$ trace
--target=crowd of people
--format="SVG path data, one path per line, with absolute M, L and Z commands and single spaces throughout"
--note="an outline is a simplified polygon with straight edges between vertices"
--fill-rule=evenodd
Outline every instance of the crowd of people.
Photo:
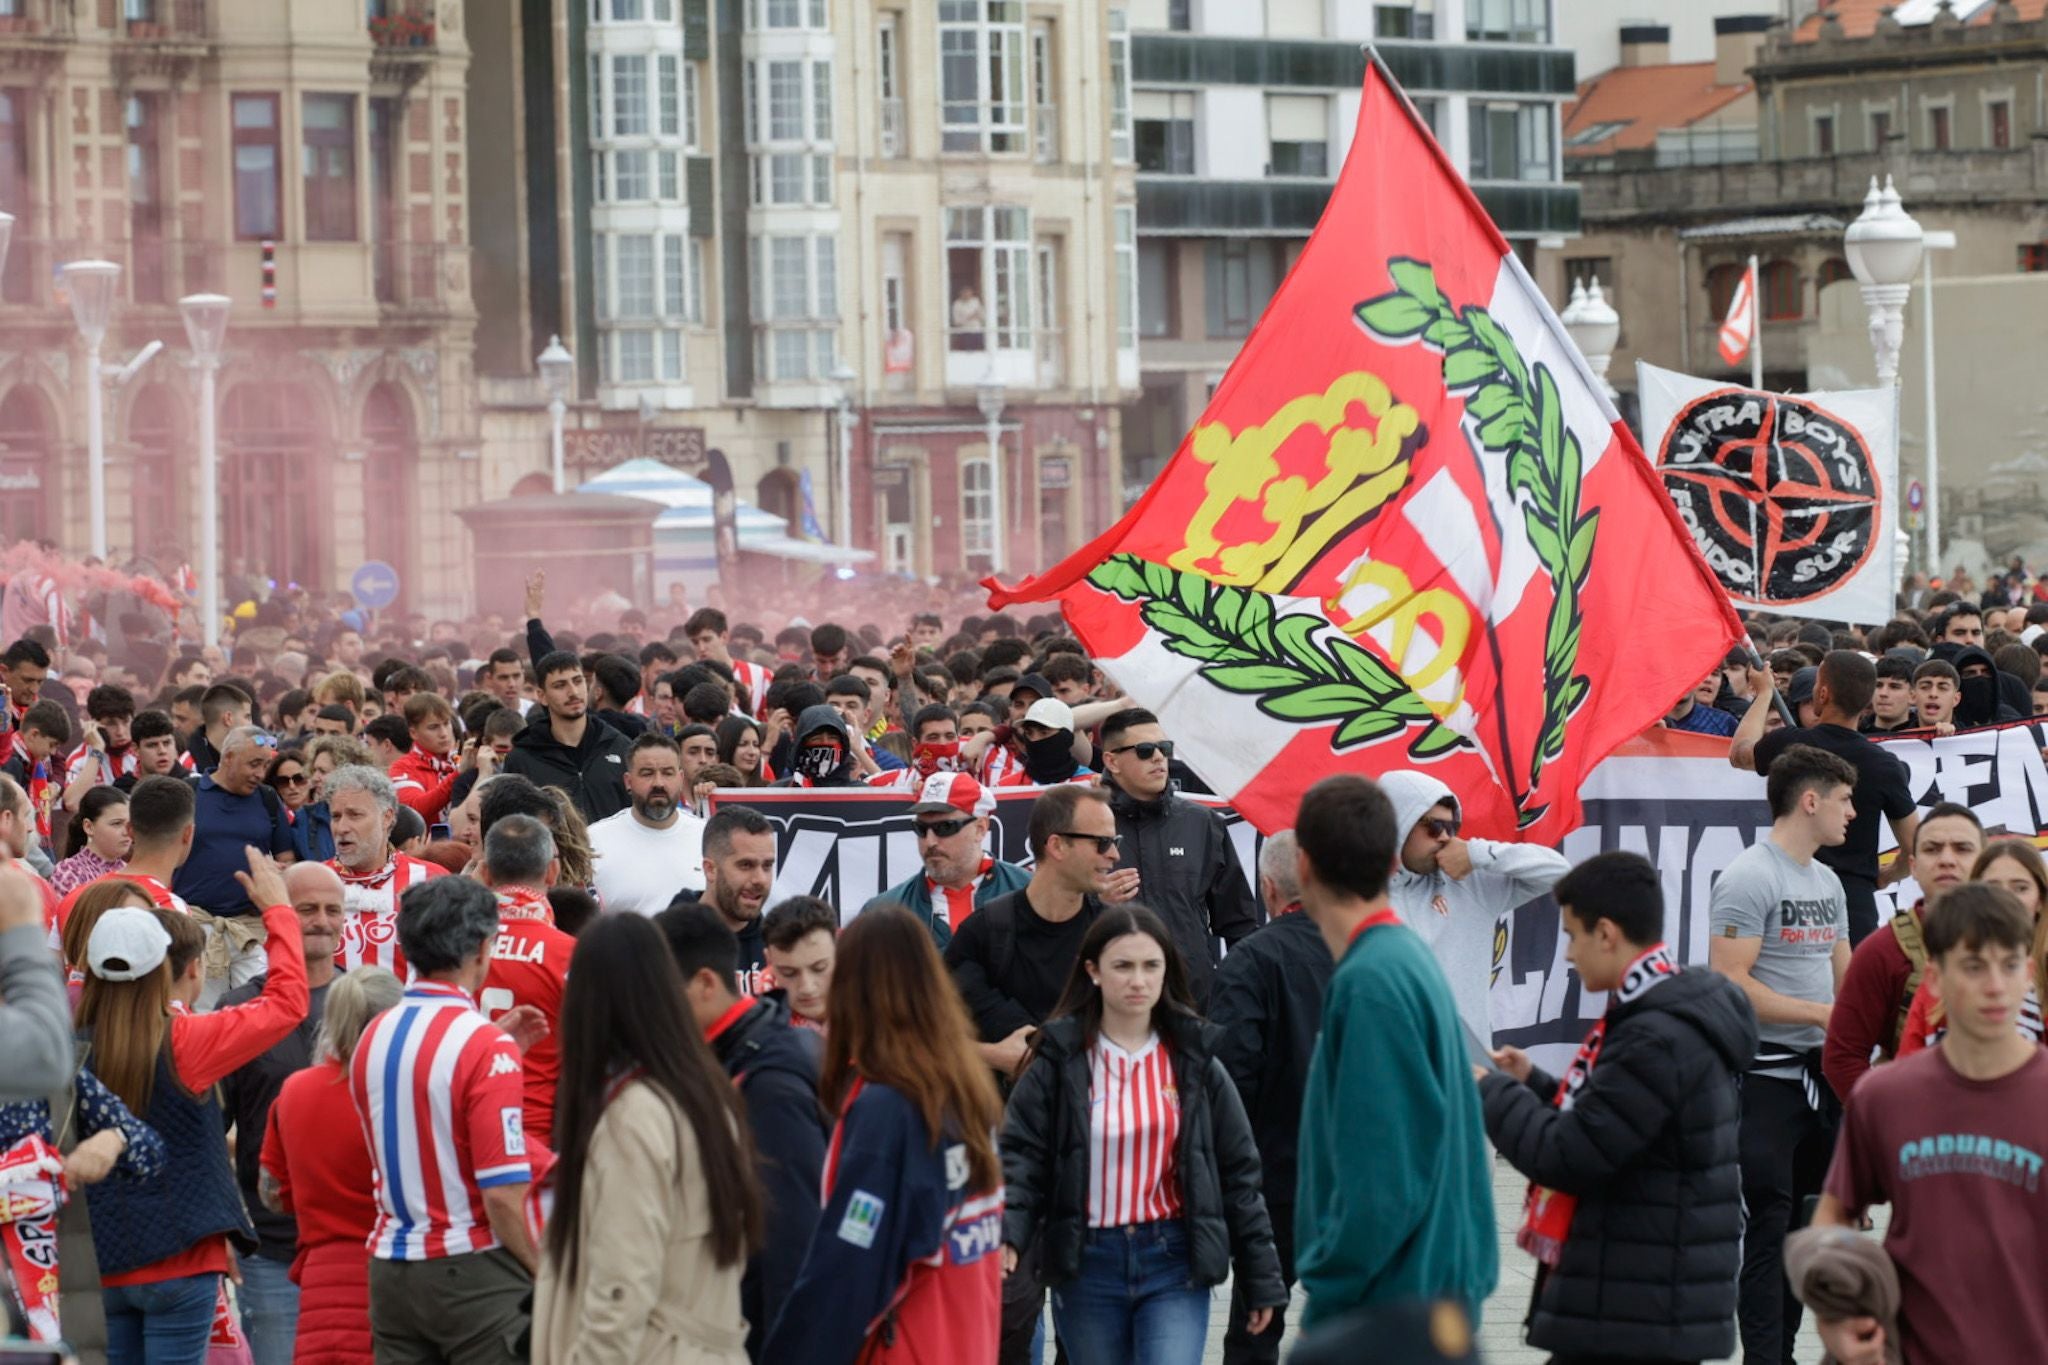
M 1727 737 L 1730 763 L 1762 775 L 1772 826 L 1712 884 L 1705 964 L 1679 965 L 1657 868 L 1631 852 L 1588 858 L 1466 836 L 1461 794 L 1419 770 L 1307 781 L 1292 829 L 1269 833 L 1250 869 L 1158 716 L 1122 696 L 1057 617 L 976 616 L 960 596 L 897 584 L 863 600 L 836 583 L 749 612 L 601 603 L 554 617 L 537 573 L 521 621 L 383 620 L 291 592 L 246 603 L 228 647 L 187 647 L 54 614 L 0 650 L 0 1224 L 18 1329 L 120 1362 L 462 1361 L 1095 1362 L 1195 1365 L 1218 1312 L 1228 1362 L 1334 1359 L 1459 1360 L 1501 1273 L 1493 1176 L 1503 1161 L 1530 1181 L 1514 1243 L 1538 1265 L 1525 1332 L 1556 1361 L 1789 1361 L 1805 1304 L 1841 1363 L 2022 1359 L 2041 1334 L 2040 1163 L 2048 873 L 2031 839 L 1989 838 L 1967 806 L 1916 807 L 1904 767 L 1870 735 L 2006 724 L 2048 706 L 2038 675 L 2048 609 L 1933 597 L 1870 634 L 1760 619 L 1747 649 L 1669 709 L 1664 726 Z M 777 826 L 749 788 L 900 792 L 923 868 L 865 904 L 776 894 Z M 1546 893 L 1558 902 L 1568 962 L 1606 1010 L 1560 1076 L 1494 1040 L 1487 1000 L 1500 918 Z M 989 852 L 997 791 L 1028 796 L 1027 864 Z M 1876 892 L 1911 875 L 1923 899 L 1880 925 Z M 1894 1210 L 1884 1245 L 1855 1234 L 1877 1203 Z

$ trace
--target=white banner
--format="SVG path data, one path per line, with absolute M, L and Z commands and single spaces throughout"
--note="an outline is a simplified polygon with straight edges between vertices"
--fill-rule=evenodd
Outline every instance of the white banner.
M 1879 624 L 1891 618 L 1896 587 L 1894 557 L 1897 520 L 1897 403 L 1892 389 L 1778 395 L 1637 363 L 1644 447 L 1706 562 L 1738 606 L 1862 624 Z

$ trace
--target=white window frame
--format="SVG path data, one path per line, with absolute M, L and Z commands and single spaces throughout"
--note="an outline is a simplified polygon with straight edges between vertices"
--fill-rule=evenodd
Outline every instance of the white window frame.
M 986 456 L 963 459 L 960 468 L 961 550 L 963 558 L 978 555 L 986 557 L 993 554 L 995 505 L 992 461 Z
M 1030 67 L 1029 86 L 1031 100 L 1032 148 L 1034 159 L 1044 164 L 1058 161 L 1060 131 L 1055 58 L 1057 38 L 1052 19 L 1036 18 L 1031 21 L 1029 32 Z
M 879 17 L 876 30 L 877 97 L 880 103 L 879 148 L 882 158 L 892 159 L 907 155 L 907 131 L 902 91 L 900 32 L 895 12 L 890 12 Z
M 939 0 L 941 152 L 952 154 L 1010 155 L 1030 153 L 1028 110 L 1028 50 L 1023 0 Z M 946 84 L 946 64 L 949 39 L 956 53 L 964 52 L 971 58 L 975 84 L 972 101 L 974 119 L 970 122 L 957 116 L 969 106 L 964 92 L 949 97 Z
M 2017 106 L 2013 90 L 2008 88 L 1992 91 L 1986 91 L 1981 94 L 1981 122 L 1983 130 L 1983 146 L 1985 150 L 2011 150 L 2018 145 Z M 2007 143 L 2002 149 L 1993 141 L 1992 108 L 2002 106 L 2006 109 Z
M 948 208 L 946 249 L 971 248 L 980 252 L 979 281 L 983 312 L 983 342 L 990 350 L 1029 350 L 1032 346 L 1032 235 L 1029 209 L 1012 205 L 985 205 Z M 998 236 L 998 224 L 1004 225 L 1003 234 Z
M 1134 163 L 1135 155 L 1132 121 L 1132 98 L 1130 41 L 1127 10 L 1120 8 L 1110 8 L 1107 15 L 1110 77 L 1110 109 L 1109 128 L 1112 161 L 1122 164 Z
M 1139 326 L 1136 208 L 1131 205 L 1118 205 L 1113 208 L 1114 249 L 1118 291 L 1117 328 L 1117 349 L 1136 352 L 1138 346 Z

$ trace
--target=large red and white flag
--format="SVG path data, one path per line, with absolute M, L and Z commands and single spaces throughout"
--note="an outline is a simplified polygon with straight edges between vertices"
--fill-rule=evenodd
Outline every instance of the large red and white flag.
M 1734 366 L 1744 359 L 1753 343 L 1757 321 L 1757 283 L 1755 267 L 1753 263 L 1743 271 L 1732 296 L 1728 311 L 1719 329 L 1718 350 L 1723 362 Z
M 1713 668 L 1738 633 L 1738 623 L 1636 445 L 1519 260 L 1381 66 L 1369 67 L 1354 142 L 1319 226 L 1194 429 L 1148 491 L 1116 526 L 1056 567 L 1012 587 L 990 582 L 992 604 L 1057 599 L 1074 631 L 1133 700 L 1158 712 L 1191 767 L 1266 831 L 1291 826 L 1302 789 L 1326 773 L 1427 766 L 1460 794 L 1471 832 L 1553 840 L 1577 823 L 1582 776 Z

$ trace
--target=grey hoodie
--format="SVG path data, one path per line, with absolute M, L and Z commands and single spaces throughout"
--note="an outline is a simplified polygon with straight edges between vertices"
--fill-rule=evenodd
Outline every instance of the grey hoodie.
M 1492 1031 L 1488 999 L 1494 961 L 1495 927 L 1502 916 L 1549 891 L 1571 866 L 1561 854 L 1545 846 L 1469 839 L 1472 872 L 1459 881 L 1442 872 L 1412 873 L 1398 862 L 1389 886 L 1390 901 L 1402 920 L 1425 940 L 1446 975 L 1462 1020 L 1477 1037 L 1491 1045 Z M 1395 769 L 1377 780 L 1393 805 L 1397 831 L 1402 842 L 1436 804 L 1447 803 L 1462 816 L 1459 800 L 1443 782 L 1423 772 Z

